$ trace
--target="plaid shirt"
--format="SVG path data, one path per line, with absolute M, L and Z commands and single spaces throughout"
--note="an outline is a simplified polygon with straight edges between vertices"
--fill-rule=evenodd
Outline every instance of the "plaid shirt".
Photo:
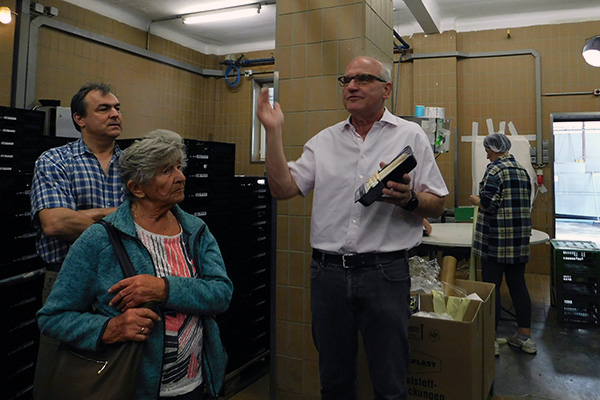
M 32 222 L 37 231 L 36 244 L 38 253 L 46 263 L 62 263 L 68 251 L 71 244 L 46 235 L 42 231 L 39 220 L 38 213 L 41 209 L 60 208 L 68 208 L 76 211 L 87 209 L 117 207 L 122 203 L 124 198 L 117 160 L 121 152 L 116 143 L 113 157 L 110 162 L 108 175 L 105 175 L 98 160 L 83 141 L 80 139 L 65 145 L 45 151 L 36 161 L 32 186 L 30 193 Z
M 505 264 L 525 263 L 529 261 L 530 251 L 529 245 L 531 233 L 531 208 L 530 204 L 531 192 L 531 183 L 528 173 L 511 155 L 501 157 L 488 165 L 480 185 L 479 193 L 481 204 L 485 211 L 480 210 L 477 216 L 476 227 L 473 240 L 473 251 L 476 256 Z

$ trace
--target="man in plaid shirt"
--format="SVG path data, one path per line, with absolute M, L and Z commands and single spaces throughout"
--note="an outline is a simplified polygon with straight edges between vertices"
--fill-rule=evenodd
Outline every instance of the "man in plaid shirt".
M 36 161 L 32 186 L 30 193 L 32 222 L 37 229 L 36 245 L 38 253 L 44 262 L 46 269 L 42 300 L 47 298 L 70 246 L 84 230 L 96 221 L 113 212 L 124 200 L 118 166 L 118 158 L 121 151 L 114 141 L 122 131 L 120 104 L 108 85 L 101 83 L 88 83 L 80 88 L 71 101 L 71 113 L 75 128 L 81 132 L 81 138 L 66 145 L 51 149 L 43 153 Z M 35 382 L 42 382 L 49 361 L 53 356 L 59 343 L 42 335 L 36 370 Z
M 483 281 L 494 283 L 496 287 L 496 329 L 501 308 L 500 288 L 504 274 L 515 309 L 518 327 L 517 331 L 507 342 L 531 354 L 536 353 L 536 345 L 530 331 L 532 306 L 528 289 L 525 280 L 525 268 L 530 256 L 529 246 L 532 227 L 531 216 L 531 182 L 528 173 L 509 151 L 511 147 L 510 141 L 504 134 L 494 133 L 484 137 L 483 143 L 489 162 L 479 187 L 479 196 L 470 195 L 470 203 L 479 207 L 473 241 L 473 254 L 481 258 Z M 499 355 L 497 344 L 495 355 Z
M 37 249 L 48 270 L 58 272 L 71 244 L 88 226 L 112 212 L 121 204 L 123 197 L 117 162 L 120 151 L 114 140 L 121 134 L 121 122 L 120 103 L 108 85 L 91 83 L 81 88 L 71 101 L 71 110 L 74 126 L 83 135 L 80 139 L 63 146 L 48 150 L 41 155 L 36 162 L 31 192 L 31 213 L 34 225 L 38 228 Z

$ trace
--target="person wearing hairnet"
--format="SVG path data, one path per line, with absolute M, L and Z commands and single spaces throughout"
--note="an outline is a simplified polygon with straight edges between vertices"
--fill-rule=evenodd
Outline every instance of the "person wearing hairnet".
M 514 335 L 508 338 L 508 343 L 530 354 L 537 353 L 535 340 L 531 337 L 531 321 L 532 305 L 525 279 L 525 268 L 530 256 L 530 237 L 532 228 L 531 217 L 531 180 L 526 170 L 509 152 L 511 145 L 510 141 L 504 134 L 494 133 L 484 137 L 483 145 L 490 162 L 479 185 L 479 195 L 472 195 L 468 198 L 472 204 L 479 207 L 473 240 L 473 254 L 481 259 L 482 277 L 483 281 L 496 284 L 496 330 L 501 309 L 500 289 L 504 274 L 515 309 L 518 328 Z M 496 342 L 496 355 L 499 355 L 497 340 Z

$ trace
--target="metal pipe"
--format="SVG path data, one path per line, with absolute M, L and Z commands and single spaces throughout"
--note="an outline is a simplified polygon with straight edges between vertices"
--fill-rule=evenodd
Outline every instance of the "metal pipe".
M 595 92 L 593 91 L 589 91 L 591 92 L 572 92 L 552 93 L 544 93 L 544 96 L 560 96 L 579 95 L 595 95 Z
M 11 91 L 11 106 L 17 108 L 25 108 L 25 94 L 27 66 L 27 47 L 29 40 L 30 11 L 31 0 L 22 0 L 17 2 L 17 9 L 18 15 L 16 19 L 15 34 L 15 40 L 13 62 L 13 77 Z
M 45 17 L 38 17 L 30 22 L 29 35 L 28 57 L 26 72 L 24 108 L 30 108 L 34 105 L 35 99 L 35 82 L 37 63 L 37 52 L 39 29 L 45 27 L 65 33 L 141 57 L 153 61 L 165 64 L 197 75 L 215 77 L 225 77 L 225 71 L 199 68 L 193 65 L 158 54 L 106 36 L 90 32 L 65 23 L 61 22 Z
M 535 90 L 536 96 L 536 152 L 538 161 L 542 159 L 542 122 L 541 67 L 540 55 L 535 49 L 526 49 L 522 50 L 496 51 L 488 52 L 468 53 L 456 51 L 452 52 L 427 53 L 419 54 L 407 54 L 404 61 L 400 60 L 399 62 L 405 62 L 417 59 L 442 58 L 450 57 L 463 58 L 476 58 L 499 57 L 509 56 L 530 55 L 534 56 L 535 66 L 535 72 L 536 86 Z

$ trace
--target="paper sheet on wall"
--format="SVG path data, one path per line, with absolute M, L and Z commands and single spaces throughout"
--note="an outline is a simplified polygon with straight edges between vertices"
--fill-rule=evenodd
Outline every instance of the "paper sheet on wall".
M 509 153 L 514 155 L 518 162 L 525 167 L 530 178 L 531 184 L 531 204 L 533 204 L 536 195 L 537 183 L 537 176 L 531 162 L 530 150 L 531 146 L 528 140 L 522 136 L 506 135 L 512 144 Z M 479 187 L 479 183 L 482 179 L 486 168 L 489 162 L 483 144 L 484 136 L 476 136 L 472 142 L 474 159 L 473 166 L 473 193 L 478 195 Z

